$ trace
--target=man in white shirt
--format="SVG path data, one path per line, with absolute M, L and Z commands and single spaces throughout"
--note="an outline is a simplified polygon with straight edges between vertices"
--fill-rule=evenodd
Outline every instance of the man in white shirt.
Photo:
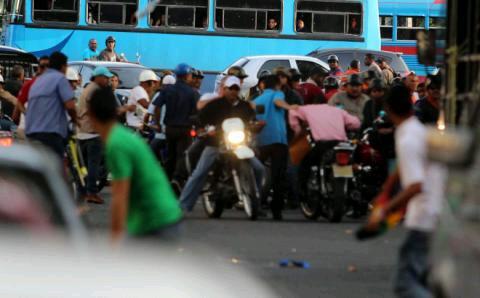
M 143 124 L 143 120 L 149 106 L 151 94 L 155 91 L 155 82 L 158 82 L 158 79 L 154 72 L 150 70 L 145 70 L 141 72 L 139 77 L 140 85 L 132 89 L 130 96 L 127 103 L 127 111 L 126 115 L 127 125 L 132 128 L 137 130 L 141 129 Z
M 399 209 L 406 207 L 405 225 L 408 231 L 407 236 L 400 250 L 399 261 L 395 286 L 396 297 L 432 297 L 426 283 L 429 266 L 428 257 L 431 235 L 435 228 L 441 208 L 445 174 L 443 168 L 428 161 L 426 154 L 426 129 L 414 115 L 409 89 L 402 85 L 393 87 L 386 101 L 387 112 L 390 118 L 397 128 L 395 133 L 396 149 L 398 164 L 396 178 L 400 180 L 402 191 L 395 195 L 384 209 L 380 209 L 372 214 L 368 224 L 372 228 L 377 227 L 379 223 L 383 221 L 388 214 Z

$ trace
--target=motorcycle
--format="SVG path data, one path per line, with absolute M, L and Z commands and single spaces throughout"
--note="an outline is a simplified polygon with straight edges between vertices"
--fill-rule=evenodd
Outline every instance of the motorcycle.
M 315 143 L 311 135 L 307 137 L 313 150 L 317 150 L 321 156 L 318 163 L 310 165 L 305 193 L 302 197 L 300 204 L 301 210 L 305 217 L 312 220 L 316 219 L 321 215 L 325 217 L 329 222 L 340 222 L 348 210 L 352 207 L 354 202 L 361 200 L 361 194 L 356 188 L 356 184 L 354 172 L 354 153 L 357 147 L 356 142 L 352 141 L 344 141 L 340 142 L 336 141 Z
M 260 191 L 257 186 L 253 169 L 249 161 L 255 156 L 254 152 L 249 146 L 251 138 L 250 130 L 246 128 L 244 122 L 239 118 L 229 118 L 224 121 L 221 128 L 223 136 L 219 149 L 220 154 L 212 169 L 208 175 L 207 182 L 201 194 L 204 209 L 208 217 L 213 218 L 220 218 L 225 208 L 231 208 L 237 204 L 241 204 L 247 216 L 252 220 L 256 220 L 259 214 L 260 206 Z M 215 128 L 208 127 L 206 132 L 212 134 Z

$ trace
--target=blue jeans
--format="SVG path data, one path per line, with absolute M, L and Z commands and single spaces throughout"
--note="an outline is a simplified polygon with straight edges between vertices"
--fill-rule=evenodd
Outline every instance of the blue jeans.
M 429 267 L 428 261 L 428 257 L 431 233 L 413 230 L 409 230 L 406 238 L 400 250 L 398 268 L 395 283 L 395 293 L 398 298 L 428 298 L 433 297 L 427 286 L 427 275 Z
M 84 160 L 86 166 L 88 170 L 88 173 L 86 181 L 86 195 L 93 195 L 98 193 L 97 182 L 99 178 L 99 170 L 101 162 L 102 156 L 102 144 L 99 136 L 91 139 L 81 140 L 79 142 Z
M 27 137 L 30 141 L 35 141 L 40 143 L 45 146 L 49 149 L 54 153 L 63 161 L 64 156 L 65 152 L 65 144 L 66 142 L 64 138 L 60 135 L 56 133 L 31 133 L 33 134 L 28 134 Z
M 208 177 L 208 172 L 215 162 L 219 154 L 218 147 L 207 146 L 203 151 L 199 161 L 191 176 L 188 180 L 180 197 L 180 203 L 183 210 L 192 211 L 197 200 L 205 184 Z M 255 157 L 249 160 L 249 161 L 254 171 L 256 181 L 258 189 L 261 190 L 263 178 L 265 175 L 265 169 L 259 160 Z

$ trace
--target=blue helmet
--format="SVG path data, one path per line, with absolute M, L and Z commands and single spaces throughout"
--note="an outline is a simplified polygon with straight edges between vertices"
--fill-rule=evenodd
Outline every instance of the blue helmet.
M 193 69 L 192 67 L 185 63 L 179 63 L 175 69 L 174 68 L 174 73 L 178 76 L 182 76 L 186 75 L 190 73 L 192 73 Z

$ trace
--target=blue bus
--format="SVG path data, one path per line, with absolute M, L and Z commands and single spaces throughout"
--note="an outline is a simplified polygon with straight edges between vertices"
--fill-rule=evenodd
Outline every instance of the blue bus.
M 381 35 L 381 48 L 385 51 L 399 52 L 403 53 L 402 57 L 405 61 L 411 70 L 415 71 L 419 76 L 424 76 L 433 70 L 431 67 L 427 68 L 419 63 L 417 59 L 416 39 L 416 35 L 419 30 L 437 30 L 437 36 L 443 36 L 446 24 L 446 0 L 379 0 L 380 25 Z
M 62 0 L 6 0 L 2 40 L 4 44 L 22 49 L 38 56 L 61 50 L 72 60 L 80 60 L 90 38 L 97 38 L 100 51 L 107 36 L 113 35 L 117 42 L 116 52 L 124 54 L 129 61 L 160 69 L 170 69 L 180 62 L 185 62 L 205 71 L 220 71 L 241 57 L 251 55 L 286 54 L 304 55 L 319 48 L 347 47 L 380 49 L 380 36 L 377 0 L 159 0 Z

